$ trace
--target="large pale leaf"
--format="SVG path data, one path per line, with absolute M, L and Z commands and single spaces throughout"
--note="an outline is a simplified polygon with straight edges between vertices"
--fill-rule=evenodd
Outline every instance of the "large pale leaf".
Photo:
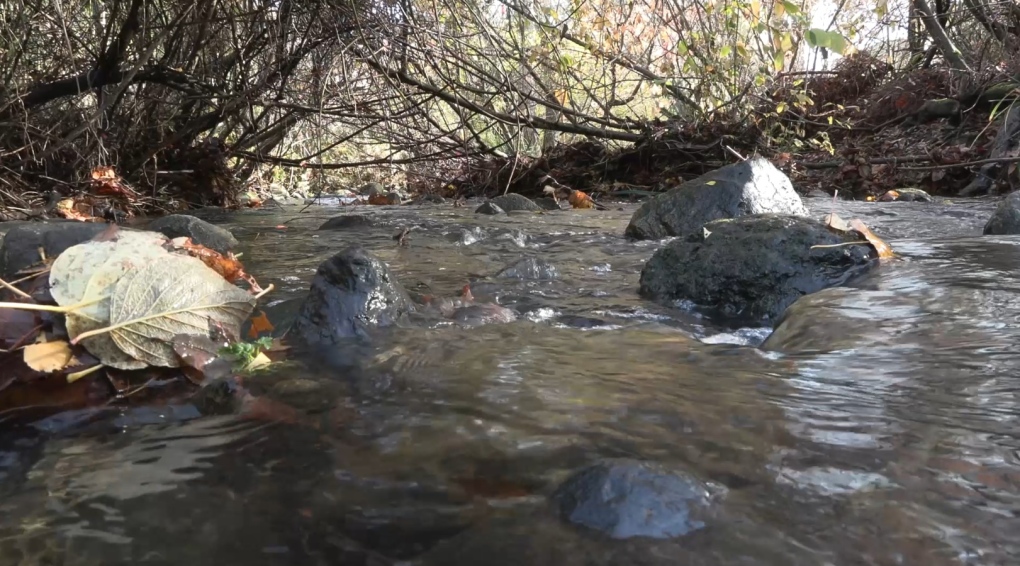
M 57 303 L 65 307 L 85 303 L 91 303 L 66 314 L 65 318 L 69 337 L 73 338 L 85 332 L 109 326 L 110 322 L 110 297 L 115 285 L 125 273 L 139 268 L 151 262 L 169 257 L 170 253 L 162 246 L 168 240 L 159 233 L 121 230 L 111 239 L 100 241 L 90 241 L 71 247 L 58 256 L 51 267 L 50 278 L 51 293 Z M 122 351 L 108 334 L 101 334 L 81 341 L 87 350 L 108 365 L 122 369 L 139 369 L 145 367 L 145 363 L 137 360 Z
M 212 325 L 218 325 L 234 335 L 239 334 L 240 325 L 252 312 L 255 302 L 253 296 L 228 282 L 197 258 L 169 253 L 165 258 L 126 272 L 116 283 L 110 301 L 110 337 L 121 351 L 134 359 L 153 366 L 178 367 L 179 360 L 173 349 L 174 337 L 183 334 L 208 335 Z

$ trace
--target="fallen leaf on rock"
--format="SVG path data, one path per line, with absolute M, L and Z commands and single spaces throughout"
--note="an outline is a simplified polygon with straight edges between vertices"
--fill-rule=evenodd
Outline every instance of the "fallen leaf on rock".
M 183 251 L 189 255 L 199 259 L 229 282 L 234 282 L 246 275 L 242 265 L 233 254 L 229 253 L 225 256 L 216 251 L 202 245 L 193 243 L 189 237 L 183 237 L 172 240 L 174 247 Z
M 879 258 L 889 258 L 894 257 L 894 253 L 889 245 L 879 238 L 859 219 L 850 220 L 850 227 L 863 236 L 876 251 Z
M 91 174 L 93 192 L 97 195 L 122 197 L 130 201 L 135 201 L 138 197 L 137 193 L 128 187 L 116 173 L 113 167 L 104 166 L 94 168 Z
M 54 262 L 50 272 L 50 290 L 56 304 L 73 309 L 64 316 L 69 337 L 73 339 L 86 332 L 107 326 L 110 322 L 110 297 L 118 281 L 129 271 L 170 256 L 164 246 L 166 239 L 160 235 L 146 232 L 119 231 L 106 234 L 110 239 L 94 240 L 68 248 Z M 142 369 L 146 364 L 124 353 L 114 344 L 111 336 L 103 334 L 82 343 L 105 364 L 121 369 Z
M 823 217 L 822 222 L 831 230 L 841 233 L 845 233 L 851 229 L 849 224 L 835 213 L 829 213 Z
M 894 201 L 899 200 L 901 195 L 898 191 L 894 190 L 889 190 L 881 196 L 878 200 L 884 202 Z
M 71 220 L 75 220 L 85 222 L 96 221 L 97 219 L 92 214 L 79 210 L 83 207 L 74 199 L 68 198 L 58 202 L 54 210 L 54 212 L 63 218 Z
M 181 364 L 173 350 L 172 341 L 179 334 L 209 335 L 212 321 L 237 332 L 254 307 L 254 297 L 226 281 L 198 259 L 183 255 L 167 254 L 165 258 L 126 272 L 118 279 L 109 295 L 109 325 L 73 336 L 72 344 L 94 337 L 109 336 L 116 349 L 97 351 L 86 342 L 86 347 L 104 363 L 116 367 L 126 358 L 152 366 L 177 367 Z
M 573 208 L 584 209 L 590 209 L 595 208 L 595 204 L 589 195 L 581 191 L 573 190 L 569 193 L 568 201 Z
M 71 365 L 77 365 L 72 363 L 73 355 L 70 344 L 61 340 L 33 344 L 23 347 L 24 363 L 30 368 L 41 373 L 51 373 L 62 370 Z
M 373 205 L 389 205 L 389 199 L 385 195 L 381 194 L 371 194 L 367 200 L 368 204 Z
M 250 326 L 248 330 L 248 335 L 251 339 L 255 339 L 259 338 L 260 334 L 272 332 L 274 328 L 264 311 L 259 311 L 258 315 L 253 315 L 250 320 Z

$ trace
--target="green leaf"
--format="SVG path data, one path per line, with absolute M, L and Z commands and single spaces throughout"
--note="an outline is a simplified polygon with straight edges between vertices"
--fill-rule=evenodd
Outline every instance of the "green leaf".
M 784 0 L 782 3 L 785 10 L 788 13 L 792 16 L 796 16 L 801 14 L 801 10 L 799 6 L 790 1 Z
M 841 34 L 816 28 L 807 30 L 805 37 L 809 45 L 816 48 L 825 48 L 842 55 L 846 49 L 846 40 Z
M 727 45 L 721 48 L 719 53 L 719 57 L 721 58 L 725 58 L 730 56 L 732 52 L 732 50 L 731 46 Z

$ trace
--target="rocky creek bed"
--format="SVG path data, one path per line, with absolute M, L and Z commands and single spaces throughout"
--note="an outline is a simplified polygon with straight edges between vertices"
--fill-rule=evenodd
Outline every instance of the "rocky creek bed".
M 480 314 L 422 317 L 356 341 L 308 350 L 248 381 L 253 393 L 286 403 L 294 413 L 270 422 L 241 418 L 228 408 L 199 401 L 155 407 L 67 412 L 0 434 L 0 555 L 6 564 L 420 564 L 424 565 L 775 564 L 1008 564 L 1020 552 L 1015 537 L 1020 519 L 1020 413 L 1015 384 L 1020 333 L 1020 238 L 981 234 L 996 204 L 990 201 L 861 203 L 805 198 L 807 217 L 861 218 L 899 254 L 860 277 L 800 299 L 778 319 L 751 324 L 715 319 L 683 302 L 655 302 L 639 295 L 642 269 L 664 242 L 622 238 L 637 205 L 610 205 L 609 210 L 487 215 L 447 205 L 400 207 L 273 207 L 236 213 L 204 212 L 199 215 L 234 234 L 249 270 L 276 287 L 265 310 L 281 328 L 299 317 L 318 265 L 354 243 L 383 262 L 409 295 L 453 296 L 469 281 L 476 300 L 512 310 L 513 321 L 470 325 Z M 333 229 L 318 229 L 331 217 L 364 215 Z M 393 233 L 412 227 L 407 245 L 398 247 Z

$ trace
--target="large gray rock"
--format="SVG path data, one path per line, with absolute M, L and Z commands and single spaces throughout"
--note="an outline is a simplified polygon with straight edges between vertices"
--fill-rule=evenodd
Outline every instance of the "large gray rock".
M 683 236 L 697 231 L 705 223 L 717 219 L 738 217 L 752 214 L 777 213 L 807 217 L 808 212 L 788 177 L 765 158 L 756 157 L 746 161 L 726 166 L 684 183 L 680 186 L 645 202 L 634 214 L 625 232 L 626 236 L 637 239 L 660 239 L 673 236 Z
M 16 272 L 41 262 L 40 247 L 45 253 L 47 258 L 54 258 L 70 247 L 89 240 L 107 228 L 107 223 L 85 223 L 73 221 L 47 221 L 39 222 L 20 223 L 6 233 L 0 246 L 0 277 L 6 280 L 13 279 Z
M 490 201 L 486 201 L 476 208 L 474 212 L 478 214 L 494 215 L 505 214 L 506 212 L 500 207 L 496 205 Z
M 704 528 L 714 495 L 707 485 L 692 477 L 653 463 L 622 459 L 602 461 L 582 470 L 571 477 L 557 489 L 552 498 L 562 517 L 569 522 L 602 532 L 617 540 L 635 537 L 671 538 L 685 535 Z
M 984 227 L 983 234 L 988 235 L 1003 235 L 1020 234 L 1020 191 L 1010 194 L 1000 203 Z
M 207 247 L 224 254 L 238 245 L 236 238 L 227 230 L 192 216 L 186 215 L 170 215 L 156 219 L 147 226 L 148 230 L 162 233 L 169 238 L 188 237 L 195 243 Z
M 772 323 L 799 297 L 829 287 L 840 285 L 872 266 L 878 254 L 866 243 L 812 249 L 812 246 L 841 244 L 859 240 L 854 235 L 833 233 L 821 222 L 803 217 L 783 215 L 757 215 L 711 222 L 705 225 L 703 231 L 673 241 L 656 252 L 641 271 L 640 294 L 644 297 L 662 302 L 685 300 L 716 313 L 750 322 Z
M 410 299 L 402 286 L 398 283 L 384 263 L 358 246 L 351 246 L 321 263 L 312 282 L 309 295 L 304 302 L 289 335 L 309 345 L 330 345 L 347 338 L 366 336 L 370 328 L 392 325 L 406 315 L 411 309 Z
M 508 193 L 485 201 L 494 205 L 507 212 L 524 211 L 534 211 L 534 212 L 546 210 L 540 206 L 530 199 L 522 195 L 515 193 Z

